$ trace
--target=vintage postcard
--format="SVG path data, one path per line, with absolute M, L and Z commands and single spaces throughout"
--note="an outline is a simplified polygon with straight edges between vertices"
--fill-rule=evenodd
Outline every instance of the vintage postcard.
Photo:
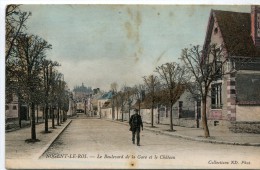
M 260 5 L 187 5 L 165 4 L 6 4 L 5 9 L 5 118 L 5 169 L 12 169 L 216 169 L 260 169 L 260 23 Z

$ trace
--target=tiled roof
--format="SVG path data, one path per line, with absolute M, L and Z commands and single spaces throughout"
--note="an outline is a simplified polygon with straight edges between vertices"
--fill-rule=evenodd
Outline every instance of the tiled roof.
M 214 18 L 211 16 L 215 17 L 219 26 L 224 42 L 226 48 L 228 52 L 231 56 L 245 56 L 256 57 L 254 56 L 260 57 L 260 49 L 255 47 L 253 40 L 251 36 L 251 22 L 250 13 L 244 13 L 227 11 L 213 10 L 212 9 L 210 20 Z M 209 25 L 208 29 L 207 36 L 211 35 L 212 30 L 212 26 L 210 27 Z M 207 40 L 206 38 L 206 42 L 207 44 Z M 211 22 L 213 21 L 208 21 Z
M 113 93 L 111 92 L 109 92 L 104 94 L 99 98 L 102 99 L 111 99 L 113 95 Z

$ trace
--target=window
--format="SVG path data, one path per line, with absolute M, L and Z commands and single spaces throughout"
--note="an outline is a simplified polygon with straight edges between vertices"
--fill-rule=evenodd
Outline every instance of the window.
M 5 107 L 5 110 L 9 110 L 9 106 L 7 104 Z
M 17 110 L 17 108 L 15 104 L 13 107 L 13 110 Z
M 222 77 L 222 62 L 220 61 L 216 61 L 215 64 L 215 73 L 216 77 L 215 75 L 216 79 L 221 79 Z
M 179 101 L 179 113 L 182 113 L 183 103 L 183 101 Z
M 211 108 L 214 109 L 218 109 L 222 108 L 222 88 L 221 86 L 223 85 L 219 84 L 213 84 L 211 87 Z
M 214 30 L 214 34 L 217 34 L 218 33 L 218 29 L 217 26 Z

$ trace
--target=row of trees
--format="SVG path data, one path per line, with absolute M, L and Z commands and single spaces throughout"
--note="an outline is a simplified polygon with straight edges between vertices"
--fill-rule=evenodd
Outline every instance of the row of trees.
M 158 75 L 151 75 L 143 77 L 144 84 L 136 85 L 132 87 L 123 86 L 120 91 L 117 91 L 117 84 L 112 82 L 111 87 L 114 94 L 112 100 L 112 108 L 115 107 L 117 112 L 117 121 L 118 119 L 118 113 L 119 113 L 118 109 L 121 108 L 122 120 L 123 122 L 124 110 L 125 106 L 127 106 L 129 115 L 130 118 L 130 110 L 134 100 L 135 101 L 140 114 L 141 103 L 143 102 L 147 107 L 151 108 L 151 126 L 154 127 L 154 108 L 159 104 L 161 104 L 170 107 L 170 116 L 171 120 L 170 125 L 170 130 L 173 130 L 173 121 L 172 123 L 173 112 L 172 107 L 176 102 L 184 91 L 185 89 L 185 81 L 186 83 L 185 70 L 181 66 L 176 63 L 172 62 L 173 63 L 167 63 L 160 66 L 156 68 L 155 72 Z
M 157 67 L 151 75 L 143 77 L 143 84 L 132 87 L 123 86 L 120 91 L 117 91 L 117 83 L 111 83 L 111 89 L 114 94 L 112 100 L 112 112 L 115 113 L 115 107 L 117 111 L 117 121 L 118 119 L 119 108 L 121 108 L 122 120 L 123 122 L 123 109 L 128 103 L 129 109 L 134 99 L 136 100 L 140 111 L 140 106 L 143 101 L 151 110 L 151 126 L 153 126 L 154 108 L 159 104 L 167 106 L 170 110 L 170 130 L 173 131 L 173 106 L 178 100 L 185 90 L 189 91 L 196 100 L 202 101 L 202 123 L 205 137 L 210 137 L 207 121 L 206 111 L 207 97 L 209 96 L 212 82 L 226 74 L 231 73 L 222 71 L 225 65 L 229 60 L 229 58 L 224 56 L 224 52 L 222 47 L 221 47 L 214 44 L 202 49 L 198 46 L 193 46 L 183 49 L 180 59 L 181 63 L 173 62 L 169 62 Z M 130 110 L 129 111 L 129 117 L 130 115 Z
M 18 5 L 8 5 L 6 9 L 6 47 L 5 51 L 6 73 L 6 104 L 13 100 L 12 99 L 13 94 L 19 97 L 19 109 L 21 103 L 27 104 L 28 108 L 30 108 L 31 130 L 31 140 L 36 142 L 35 111 L 38 106 L 44 107 L 45 123 L 45 133 L 49 132 L 48 127 L 49 112 L 52 113 L 52 126 L 54 129 L 54 113 L 53 109 L 54 105 L 58 109 L 57 116 L 57 124 L 59 126 L 61 110 L 64 111 L 68 110 L 69 94 L 66 90 L 66 83 L 63 78 L 62 74 L 58 72 L 55 68 L 61 65 L 57 62 L 53 61 L 47 59 L 47 51 L 52 49 L 52 45 L 47 42 L 47 41 L 36 35 L 28 34 L 26 31 L 26 22 L 31 15 L 31 13 L 21 11 Z M 20 128 L 21 126 L 21 116 L 19 110 L 18 111 Z

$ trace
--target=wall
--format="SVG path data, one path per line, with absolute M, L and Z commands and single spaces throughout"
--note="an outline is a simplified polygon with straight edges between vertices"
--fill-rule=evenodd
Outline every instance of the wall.
M 124 121 L 129 121 L 129 112 L 125 112 L 124 111 L 123 116 Z M 121 121 L 122 119 L 122 114 L 121 110 L 119 110 L 118 115 L 118 120 Z M 130 111 L 130 117 L 132 115 Z M 115 120 L 116 118 L 116 112 L 115 114 Z
M 18 111 L 18 104 L 11 103 L 13 104 L 6 104 L 6 108 L 7 106 L 9 107 L 5 112 L 5 119 L 12 120 L 17 119 L 19 118 Z M 42 119 L 43 117 L 43 107 L 38 107 L 38 118 Z M 35 108 L 35 118 L 37 118 L 37 108 Z M 21 115 L 22 114 L 22 110 L 20 110 Z M 25 113 L 26 115 L 28 114 L 26 113 Z M 29 114 L 28 118 L 30 116 Z M 20 118 L 23 119 L 23 117 Z M 30 111 L 31 113 L 31 110 Z
M 6 104 L 5 117 L 5 119 L 11 119 L 18 118 L 18 104 L 17 104 L 11 103 L 13 104 Z
M 173 117 L 173 125 L 177 126 L 190 127 L 196 127 L 196 122 L 195 118 L 179 118 Z M 164 124 L 169 125 L 170 123 L 170 111 L 168 111 L 168 114 L 166 118 L 166 114 L 160 114 L 159 117 L 159 122 L 158 119 L 158 113 L 157 109 L 154 109 L 154 124 L 156 127 L 156 124 Z M 141 113 L 142 119 L 144 123 L 151 123 L 151 109 L 141 109 Z M 162 115 L 164 116 L 161 116 Z
M 173 124 L 176 125 L 180 126 L 191 127 L 196 126 L 193 124 L 197 122 L 193 121 L 194 119 L 195 121 L 195 102 L 191 95 L 188 91 L 185 91 L 179 99 L 173 106 Z M 170 124 L 170 109 L 165 107 L 166 106 L 159 106 L 159 110 L 157 107 L 154 110 L 154 125 L 159 124 Z M 144 123 L 151 123 L 151 109 L 141 109 L 141 115 Z M 182 101 L 182 110 L 180 109 L 179 104 L 180 101 Z
M 67 113 L 67 116 L 72 116 L 76 114 L 76 107 L 74 101 L 70 99 L 69 102 L 69 109 Z
M 233 100 L 234 96 L 230 95 L 230 89 L 228 89 L 228 84 L 230 81 L 230 76 L 228 75 L 222 77 L 222 79 L 212 83 L 221 83 L 222 85 L 222 93 L 221 91 L 222 99 L 222 108 L 218 109 L 211 109 L 211 96 L 210 98 L 211 93 L 209 89 L 209 97 L 207 97 L 207 115 L 208 119 L 213 120 L 226 120 L 230 118 L 231 116 L 231 111 L 233 109 L 231 105 L 233 104 L 231 100 Z M 223 43 L 223 39 L 221 31 L 217 22 L 214 17 L 213 24 L 213 26 L 211 32 L 210 39 L 210 44 L 216 44 L 219 46 Z M 223 68 L 222 68 L 224 72 L 227 71 L 228 67 L 228 65 L 226 64 L 224 64 Z M 228 116 L 229 113 L 229 118 Z
M 101 110 L 100 110 L 103 106 L 106 101 L 108 101 L 108 99 L 99 99 L 97 105 L 97 113 L 99 117 L 101 115 L 99 115 Z
M 239 133 L 253 133 L 260 134 L 260 121 L 252 122 L 251 120 L 250 122 L 244 121 L 239 122 L 235 121 L 237 122 L 232 122 L 231 125 L 230 129 L 232 132 Z
M 141 109 L 140 114 L 142 118 L 142 121 L 145 123 L 151 123 L 151 109 Z M 156 122 L 156 115 L 158 115 L 158 112 L 156 107 L 153 112 L 154 116 L 154 125 Z
M 236 108 L 236 121 L 260 121 L 260 106 L 249 106 L 237 105 Z
M 112 119 L 112 108 L 102 108 L 101 110 L 101 114 L 102 118 L 105 118 L 113 120 Z
M 186 91 L 180 96 L 180 97 L 177 102 L 173 105 L 173 117 L 180 118 L 188 118 L 195 117 L 195 101 L 190 92 Z M 182 112 L 179 107 L 179 102 L 183 101 L 181 102 L 183 102 L 182 107 Z M 169 112 L 171 111 L 168 108 Z
M 192 128 L 198 127 L 196 125 L 196 120 L 193 118 L 184 118 L 176 119 L 177 118 L 173 119 L 173 124 L 174 126 L 178 126 Z

